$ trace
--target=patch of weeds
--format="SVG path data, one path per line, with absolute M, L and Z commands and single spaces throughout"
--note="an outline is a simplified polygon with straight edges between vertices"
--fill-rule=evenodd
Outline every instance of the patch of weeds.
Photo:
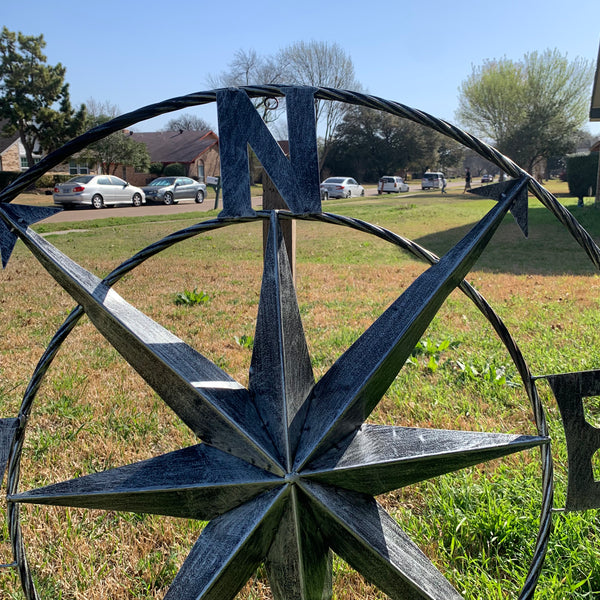
M 247 335 L 245 334 L 241 336 L 235 336 L 234 338 L 237 344 L 242 347 L 244 348 L 251 349 L 253 348 L 254 340 L 253 336 Z
M 189 306 L 201 304 L 205 304 L 210 300 L 209 295 L 202 291 L 198 292 L 197 288 L 193 288 L 195 289 L 192 291 L 186 289 L 182 292 L 178 292 L 175 296 L 174 300 L 174 304 L 180 306 Z
M 427 361 L 425 368 L 431 373 L 435 373 L 438 369 L 440 365 L 441 355 L 446 351 L 455 349 L 460 345 L 460 341 L 445 339 L 438 343 L 428 338 L 424 338 L 418 342 L 407 361 L 409 364 L 416 365 L 420 364 L 419 358 L 422 357 Z
M 477 369 L 474 365 L 465 363 L 458 360 L 453 363 L 458 368 L 461 377 L 465 380 L 469 380 L 473 381 L 478 380 L 484 381 L 496 386 L 520 387 L 520 383 L 514 377 L 509 366 L 503 365 L 496 365 L 486 362 L 482 369 Z

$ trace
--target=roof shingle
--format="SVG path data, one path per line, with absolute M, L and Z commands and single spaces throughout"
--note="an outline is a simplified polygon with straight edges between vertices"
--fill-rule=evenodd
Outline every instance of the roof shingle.
M 135 132 L 130 133 L 134 140 L 142 142 L 147 146 L 152 162 L 170 163 L 177 162 L 184 164 L 192 162 L 214 145 L 218 143 L 218 137 L 211 131 L 185 131 L 147 132 L 149 133 Z

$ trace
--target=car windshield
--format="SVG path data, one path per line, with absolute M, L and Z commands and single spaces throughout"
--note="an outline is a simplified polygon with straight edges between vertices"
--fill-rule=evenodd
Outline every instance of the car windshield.
M 342 178 L 327 178 L 324 183 L 342 183 L 346 180 Z
M 391 177 L 384 177 L 383 179 L 382 177 L 382 182 L 387 183 L 393 183 L 394 181 L 395 180 Z
M 425 173 L 424 175 L 424 179 L 434 179 L 438 176 L 432 173 Z
M 152 181 L 149 185 L 152 186 L 166 186 L 174 184 L 172 179 L 164 178 L 160 178 Z
M 86 175 L 81 175 L 83 176 L 79 176 L 71 178 L 68 182 L 69 183 L 86 183 L 90 182 L 93 177 L 94 176 Z

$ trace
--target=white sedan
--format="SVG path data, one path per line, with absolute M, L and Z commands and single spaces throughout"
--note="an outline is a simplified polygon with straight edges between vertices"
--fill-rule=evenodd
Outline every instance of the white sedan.
M 54 203 L 66 207 L 77 205 L 88 205 L 98 209 L 108 205 L 121 204 L 131 204 L 136 207 L 146 202 L 144 191 L 113 175 L 79 175 L 64 183 L 57 184 L 54 188 L 53 195 Z
M 365 192 L 364 187 L 358 184 L 353 178 L 347 177 L 331 177 L 323 181 L 320 185 L 323 197 L 323 192 L 326 192 L 329 198 L 348 198 L 354 196 L 364 196 Z

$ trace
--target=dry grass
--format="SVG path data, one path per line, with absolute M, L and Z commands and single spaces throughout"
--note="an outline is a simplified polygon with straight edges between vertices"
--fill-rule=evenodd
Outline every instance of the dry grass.
M 67 341 L 39 393 L 28 432 L 22 467 L 22 489 L 121 465 L 195 443 L 195 439 L 145 383 L 84 319 Z M 203 525 L 187 520 L 41 507 L 23 507 L 23 529 L 29 556 L 37 577 L 48 598 L 97 600 L 162 597 Z M 234 338 L 254 334 L 261 271 L 259 244 L 247 249 L 246 234 L 212 233 L 209 242 L 191 242 L 148 261 L 115 287 L 124 297 L 246 384 L 251 353 Z M 306 258 L 299 261 L 297 280 L 299 304 L 318 378 L 363 330 L 414 280 L 424 267 L 401 256 L 368 262 L 336 261 L 323 265 Z M 516 331 L 534 370 L 541 373 L 548 364 L 547 356 L 538 352 L 550 330 L 558 355 L 550 366 L 572 366 L 577 359 L 561 352 L 579 331 L 590 346 L 598 341 L 581 316 L 597 312 L 599 278 L 593 275 L 565 276 L 482 272 L 473 272 L 469 278 Z M 23 390 L 46 344 L 74 304 L 31 257 L 20 248 L 0 278 L 0 415 L 16 415 Z M 533 432 L 531 417 L 521 390 L 502 390 L 495 399 L 482 397 L 480 384 L 456 384 L 444 400 L 439 392 L 455 374 L 450 370 L 433 374 L 420 367 L 396 383 L 372 417 L 374 421 L 404 425 Z M 490 329 L 461 294 L 453 293 L 426 335 L 464 341 L 460 356 L 469 360 L 481 355 L 502 356 L 500 344 L 488 341 Z M 336 562 L 335 599 L 374 599 L 385 597 L 340 561 Z M 69 239 L 54 237 L 51 241 L 98 274 L 109 272 L 117 260 L 112 251 L 86 254 L 75 234 Z M 427 503 L 418 487 L 386 496 L 381 503 L 397 515 L 426 512 Z M 172 303 L 175 292 L 197 288 L 207 293 L 210 299 L 206 305 L 183 308 Z M 239 593 L 243 600 L 272 598 L 261 572 Z M 0 588 L 7 597 L 20 598 L 15 577 L 0 574 Z M 436 557 L 437 541 L 423 540 L 424 550 Z M 543 311 L 544 324 L 530 313 L 531 304 Z M 233 254 L 218 250 L 222 242 L 237 249 Z M 299 249 L 300 254 L 308 257 L 311 248 Z M 123 230 L 115 228 L 114 237 L 123 237 Z

